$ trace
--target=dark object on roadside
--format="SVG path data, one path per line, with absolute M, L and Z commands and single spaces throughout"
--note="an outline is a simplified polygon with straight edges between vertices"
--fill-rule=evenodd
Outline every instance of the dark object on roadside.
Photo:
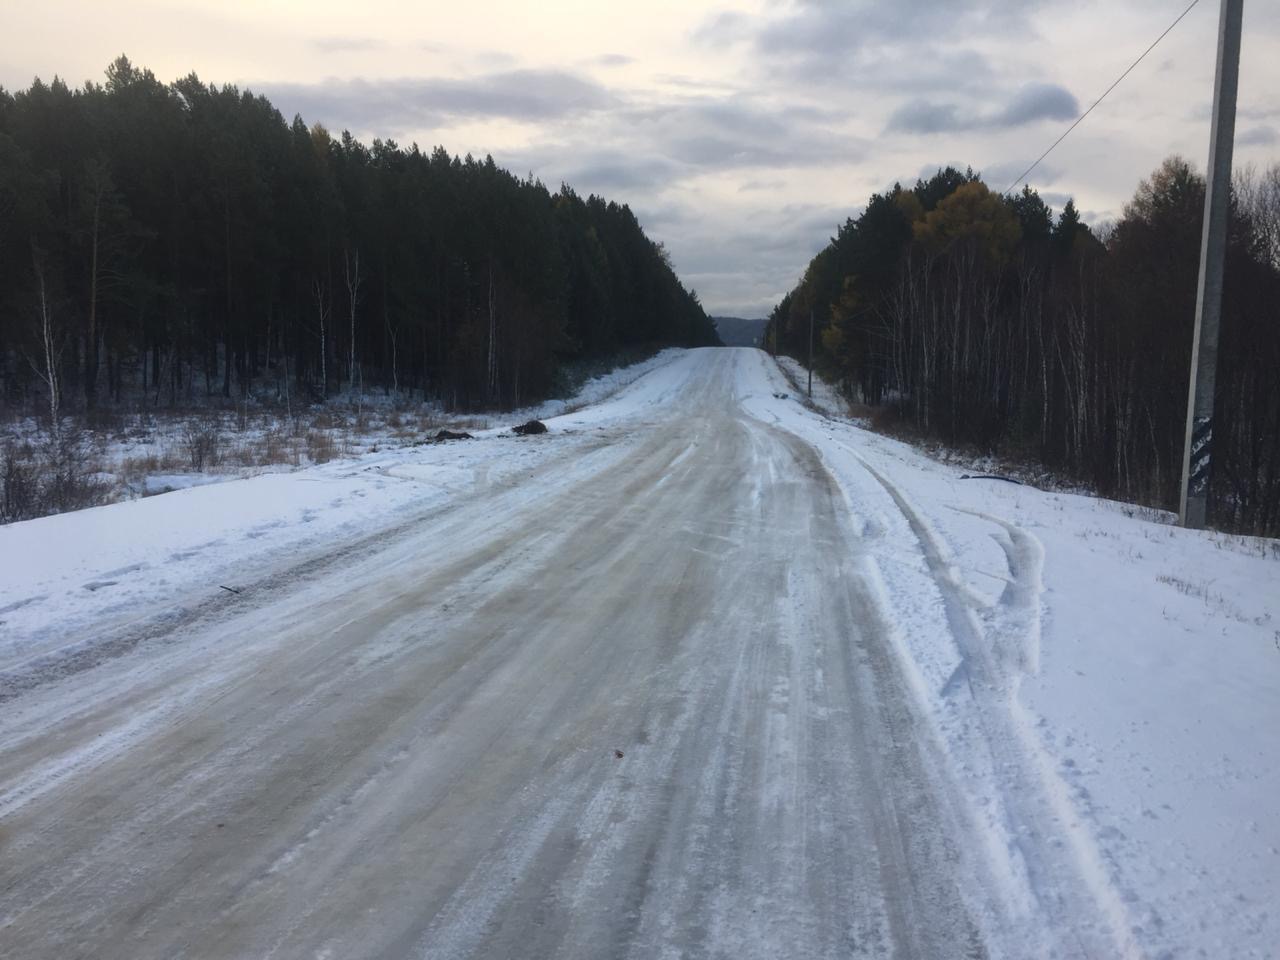
M 782 400 L 786 400 L 789 399 L 789 394 L 785 393 L 778 392 L 773 394 L 774 398 Z
M 512 428 L 513 432 L 518 435 L 523 436 L 548 433 L 547 427 L 541 421 L 535 420 L 531 420 L 523 424 L 518 425 Z
M 470 433 L 464 432 L 457 432 L 444 429 L 440 429 L 433 439 L 438 442 L 457 440 L 475 439 Z
M 960 475 L 961 480 L 982 479 L 998 480 L 1018 485 L 1024 485 L 1023 481 L 1018 480 L 1011 477 L 999 475 Z
M 238 595 L 242 592 L 240 589 L 230 587 L 224 585 L 220 585 L 220 588 L 233 594 Z
M 623 751 L 615 749 L 614 754 L 616 759 L 623 759 L 624 755 Z

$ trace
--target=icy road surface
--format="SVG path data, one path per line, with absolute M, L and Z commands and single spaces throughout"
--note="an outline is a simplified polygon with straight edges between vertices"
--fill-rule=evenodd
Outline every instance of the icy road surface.
M 1043 545 L 1015 523 L 966 514 L 1001 535 L 989 548 L 1003 566 L 985 595 L 955 572 L 944 540 L 891 477 L 830 436 L 826 421 L 773 394 L 787 388 L 777 368 L 758 350 L 708 350 L 681 354 L 607 402 L 555 420 L 549 438 L 479 440 L 464 449 L 474 461 L 445 499 L 403 500 L 378 526 L 242 566 L 240 595 L 208 590 L 177 610 L 147 608 L 57 637 L 56 620 L 12 647 L 0 678 L 0 955 L 25 958 L 350 957 L 1139 957 L 1160 941 L 1109 848 L 1016 695 L 1022 678 L 1039 670 Z M 444 447 L 383 473 L 430 479 Z

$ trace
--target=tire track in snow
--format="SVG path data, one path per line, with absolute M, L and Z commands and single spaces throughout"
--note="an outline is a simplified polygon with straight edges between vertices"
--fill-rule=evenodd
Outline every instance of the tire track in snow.
M 957 689 L 966 688 L 990 758 L 990 770 L 1001 789 L 1002 817 L 1037 902 L 1053 923 L 1054 939 L 1075 944 L 1080 956 L 1142 956 L 1133 934 L 1130 914 L 1114 882 L 1115 871 L 1106 862 L 1073 804 L 1070 787 L 1062 780 L 1036 734 L 1034 720 L 1017 696 L 1023 675 L 1038 671 L 1043 547 L 1035 537 L 1010 522 L 990 515 L 965 510 L 1000 527 L 1003 535 L 994 537 L 1007 556 L 1011 578 L 999 602 L 989 615 L 993 630 L 985 632 L 947 551 L 928 522 L 897 486 L 848 445 L 836 442 L 874 478 L 894 502 L 919 543 L 931 577 L 941 595 L 962 661 L 942 692 L 954 699 Z M 1099 914 L 1106 918 L 1107 931 L 1072 928 L 1079 918 Z M 1073 898 L 1077 877 L 1093 899 L 1095 910 Z M 1056 825 L 1068 843 L 1058 846 L 1052 836 L 1036 835 L 1047 824 Z
M 961 663 L 938 693 L 959 712 L 963 731 L 961 750 L 970 751 L 974 731 L 987 756 L 964 758 L 985 767 L 982 778 L 999 786 L 999 795 L 991 798 L 1002 810 L 985 818 L 1007 845 L 1014 874 L 1021 872 L 1027 890 L 1053 925 L 1052 931 L 1040 929 L 1044 917 L 1025 916 L 1028 936 L 1039 935 L 1046 955 L 1058 955 L 1054 947 L 1070 943 L 1076 956 L 1141 956 L 1123 894 L 1117 889 L 1116 870 L 1102 855 L 1086 824 L 1082 823 L 1071 789 L 1062 779 L 1040 741 L 1033 718 L 1017 697 L 1021 679 L 1039 670 L 1040 602 L 1044 549 L 1037 539 L 1013 523 L 988 514 L 974 514 L 1002 528 L 993 538 L 1005 554 L 1011 576 L 997 604 L 987 604 L 964 583 L 939 536 L 902 490 L 851 447 L 825 432 L 811 441 L 821 450 L 824 441 L 833 443 L 856 461 L 890 497 L 918 543 L 931 579 L 941 599 Z M 1072 929 L 1081 918 L 1102 915 L 1109 931 Z M 1064 836 L 1065 845 L 1056 845 L 1054 836 L 1038 837 L 1031 831 L 1043 824 L 1056 824 Z M 776 373 L 795 387 L 791 372 L 775 360 L 771 366 L 762 354 L 766 377 Z M 927 708 L 936 706 L 934 692 L 921 681 L 916 688 Z M 797 395 L 797 400 L 817 417 L 831 421 L 827 414 Z M 1090 902 L 1071 901 L 1071 892 L 1083 887 Z M 915 669 L 909 650 L 901 650 L 908 672 Z M 957 694 L 967 689 L 968 712 Z M 785 430 L 787 426 L 775 415 L 772 420 Z

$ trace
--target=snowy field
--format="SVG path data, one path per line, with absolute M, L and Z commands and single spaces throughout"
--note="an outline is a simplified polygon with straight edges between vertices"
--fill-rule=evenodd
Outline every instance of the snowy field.
M 232 401 L 213 400 L 211 406 L 179 410 L 103 410 L 93 417 L 65 417 L 62 436 L 75 457 L 77 477 L 91 487 L 77 506 L 100 505 L 208 484 L 306 468 L 386 450 L 418 445 L 442 428 L 473 433 L 497 425 L 559 415 L 602 400 L 662 360 L 661 355 L 610 370 L 605 360 L 570 368 L 566 380 L 577 385 L 566 399 L 553 399 L 515 411 L 472 415 L 447 412 L 438 404 L 380 391 L 348 392 L 332 396 L 326 404 L 266 402 L 257 397 Z M 17 463 L 47 472 L 52 446 L 46 424 L 28 415 L 0 423 L 0 466 L 11 453 Z
M 970 480 L 903 443 L 866 431 L 844 417 L 834 391 L 815 383 L 816 409 L 807 408 L 776 363 L 761 351 L 741 350 L 733 361 L 732 400 L 747 418 L 809 444 L 838 488 L 859 546 L 846 561 L 871 590 L 912 697 L 982 848 L 975 852 L 1003 907 L 986 918 L 991 956 L 1096 956 L 1100 936 L 1122 957 L 1275 957 L 1280 936 L 1280 663 L 1280 543 L 1186 530 L 1123 504 L 989 480 Z M 288 565 L 357 541 L 375 551 L 379 536 L 446 514 L 457 499 L 577 476 L 593 461 L 623 463 L 624 448 L 600 447 L 601 438 L 635 435 L 668 421 L 714 351 L 672 352 L 591 383 L 577 401 L 535 411 L 552 429 L 546 437 L 518 438 L 495 426 L 470 441 L 383 450 L 303 469 L 213 484 L 0 528 L 0 696 L 21 699 L 76 657 L 93 657 L 98 638 L 130 623 L 183 622 L 184 613 L 267 580 Z M 33 787 L 0 781 L 0 832 Z M 677 457 L 659 483 L 682 478 Z M 786 477 L 757 477 L 761 490 Z

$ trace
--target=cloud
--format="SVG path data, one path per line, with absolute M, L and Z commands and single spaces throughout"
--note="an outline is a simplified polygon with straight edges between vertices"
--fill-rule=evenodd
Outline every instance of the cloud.
M 637 216 L 646 230 L 655 227 L 674 227 L 683 229 L 689 225 L 706 219 L 706 214 L 685 202 L 677 201 L 651 201 L 644 201 L 642 212 L 638 212 Z
M 728 96 L 741 93 L 741 88 L 737 85 L 723 80 L 696 78 L 679 74 L 661 73 L 651 76 L 652 83 L 658 88 L 673 88 L 688 95 L 721 96 Z
M 868 151 L 868 143 L 844 131 L 845 113 L 736 95 L 688 95 L 653 91 L 618 95 L 619 107 L 550 126 L 533 146 L 494 153 L 496 161 L 511 169 L 532 172 L 548 184 L 568 183 L 582 195 L 593 192 L 630 203 L 641 223 L 667 244 L 682 279 L 697 290 L 707 306 L 751 316 L 764 314 L 795 283 L 797 267 L 825 245 L 850 210 L 838 201 L 813 205 L 784 203 L 791 178 L 778 175 L 778 170 L 826 170 L 854 163 Z M 727 192 L 736 199 L 726 202 L 708 199 Z
M 267 83 L 259 88 L 287 115 L 298 113 L 336 128 L 346 128 L 378 135 L 393 135 L 408 130 L 440 127 L 459 120 L 495 118 L 544 122 L 604 109 L 616 104 L 616 98 L 606 88 L 578 75 L 556 70 L 517 70 L 492 73 L 465 80 L 446 78 L 412 78 L 377 80 L 331 78 L 315 84 Z
M 1009 189 L 1017 192 L 1022 190 L 1023 180 L 1013 181 L 1025 173 L 1035 156 L 1033 156 L 990 164 L 982 168 L 981 173 L 984 182 L 995 191 Z M 1027 183 L 1034 189 L 1052 185 L 1058 181 L 1062 174 L 1061 170 L 1050 163 L 1046 162 L 1036 166 Z M 1046 203 L 1051 203 L 1047 195 L 1041 194 Z
M 748 218 L 711 218 L 693 213 L 683 220 L 664 227 L 664 238 L 683 280 L 698 291 L 704 304 L 714 305 L 716 314 L 748 317 L 765 316 L 797 280 L 798 264 L 806 262 L 828 242 L 848 215 L 858 216 L 858 211 L 818 204 L 791 204 L 754 210 Z M 637 214 L 646 225 L 650 220 L 641 209 Z
M 1000 127 L 1014 127 L 1044 120 L 1067 121 L 1074 120 L 1080 113 L 1078 101 L 1069 91 L 1059 85 L 1047 83 L 1035 83 L 1024 86 L 1009 104 L 992 120 L 990 125 Z
M 710 96 L 668 100 L 610 114 L 610 136 L 634 141 L 637 148 L 651 150 L 678 163 L 697 168 L 737 169 L 748 168 L 794 168 L 845 162 L 864 153 L 865 143 L 839 131 L 835 124 L 843 118 L 839 115 L 809 108 L 772 106 L 739 96 L 718 97 Z
M 1074 199 L 1073 195 L 1068 193 L 1051 191 L 1039 191 L 1040 199 L 1053 210 L 1060 212 L 1066 204 Z
M 510 52 L 503 50 L 486 50 L 469 53 L 469 59 L 472 64 L 482 64 L 484 69 L 493 71 L 504 70 L 512 68 L 519 62 L 519 58 Z
M 592 63 L 599 66 L 608 67 L 619 67 L 628 65 L 635 62 L 635 58 L 623 54 L 613 53 L 606 53 L 593 58 Z
M 646 131 L 628 131 L 617 116 L 600 127 L 596 138 L 541 143 L 531 147 L 495 153 L 495 159 L 512 169 L 527 170 L 549 183 L 566 182 L 580 192 L 621 193 L 658 192 L 694 177 L 719 171 L 789 169 L 830 165 L 834 162 L 852 162 L 863 150 L 862 144 L 800 132 L 781 143 L 730 134 L 698 131 L 697 124 L 679 116 Z M 746 189 L 763 190 L 782 188 L 783 181 L 751 181 Z
M 1047 0 L 899 0 L 891 5 L 877 0 L 799 0 L 791 4 L 789 12 L 772 23 L 762 35 L 777 46 L 808 50 L 848 49 L 866 43 L 915 39 L 944 32 L 959 36 L 978 34 L 1019 35 L 1034 32 L 1030 13 L 1047 4 Z
M 722 11 L 709 16 L 693 31 L 692 38 L 694 42 L 713 47 L 725 47 L 745 41 L 751 36 L 752 24 L 751 18 L 739 11 Z
M 661 189 L 680 181 L 719 171 L 800 169 L 848 164 L 866 154 L 867 142 L 842 131 L 837 124 L 840 115 L 812 109 L 775 106 L 738 96 L 664 97 L 652 94 L 643 102 L 632 102 L 623 94 L 614 94 L 614 108 L 545 125 L 540 138 L 529 146 L 505 152 L 501 159 L 514 169 L 530 170 L 550 184 L 563 180 L 582 190 Z
M 944 163 L 928 163 L 919 168 L 915 175 L 917 179 L 927 181 L 948 167 L 963 172 L 973 170 L 989 188 L 999 191 L 1009 189 L 1019 193 L 1024 185 L 1021 180 L 1011 186 L 1010 181 L 1026 171 L 1029 160 L 1008 160 L 979 167 L 967 162 L 954 159 Z M 1052 207 L 1066 201 L 1067 194 L 1052 194 L 1041 191 L 1040 187 L 1054 184 L 1062 174 L 1061 170 L 1048 163 L 1042 163 L 1035 168 L 1034 178 L 1028 184 L 1040 194 L 1041 198 Z M 910 182 L 900 181 L 905 186 L 912 186 Z
M 986 55 L 970 48 L 949 48 L 925 43 L 909 56 L 894 48 L 877 48 L 864 51 L 855 79 L 859 86 L 869 86 L 890 96 L 936 95 L 941 91 L 948 95 L 966 94 L 976 97 L 988 97 L 998 90 L 1003 81 Z
M 660 188 L 679 174 L 676 164 L 663 157 L 656 156 L 638 157 L 634 153 L 612 149 L 602 149 L 575 155 L 572 161 L 565 169 L 561 179 L 582 194 L 594 193 L 616 199 L 626 199 L 618 196 Z
M 889 118 L 886 130 L 916 134 L 930 134 L 988 129 L 1009 129 L 1045 120 L 1066 121 L 1078 116 L 1079 106 L 1075 97 L 1063 87 L 1053 84 L 1037 83 L 1024 86 L 1004 107 L 993 112 L 966 112 L 954 103 L 940 103 L 924 98 L 913 98 L 896 109 Z
M 966 123 L 961 120 L 958 108 L 953 104 L 938 104 L 922 98 L 909 101 L 898 108 L 890 115 L 886 130 L 922 134 L 930 134 L 960 130 L 966 128 Z
M 1237 146 L 1268 146 L 1276 144 L 1280 139 L 1280 135 L 1275 128 L 1268 125 L 1263 125 L 1250 128 L 1236 135 L 1235 142 Z
M 786 181 L 775 179 L 764 180 L 754 179 L 746 182 L 738 187 L 738 193 L 763 192 L 771 192 L 783 189 L 786 185 Z
M 1280 107 L 1251 105 L 1247 104 L 1240 106 L 1237 115 L 1239 119 L 1262 121 L 1274 119 L 1280 116 Z
M 748 44 L 754 55 L 774 68 L 812 79 L 838 78 L 865 66 L 865 61 L 886 47 L 907 48 L 916 55 L 938 37 L 955 46 L 971 38 L 1016 37 L 1034 33 L 1032 14 L 1048 0 L 898 0 L 892 4 L 874 0 L 797 0 L 782 5 L 781 14 L 752 19 L 738 12 L 721 12 L 708 17 L 691 34 L 695 43 L 718 48 Z M 929 57 L 909 56 L 911 66 L 928 65 Z
M 1118 219 L 1118 215 L 1115 211 L 1109 210 L 1100 211 L 1088 209 L 1079 212 L 1082 221 L 1096 232 L 1106 228 Z
M 930 162 L 921 166 L 916 174 L 916 179 L 928 180 L 935 175 L 948 168 L 960 171 L 964 171 L 973 167 L 970 163 L 954 159 L 944 162 Z
M 967 157 L 995 190 L 1002 188 L 1030 162 L 1026 130 L 1037 140 L 1036 124 L 1066 124 L 1080 111 L 1070 88 L 1084 81 L 1071 64 L 1043 57 L 1050 38 L 1040 33 L 1049 0 L 768 0 L 750 14 L 726 7 L 700 21 L 685 38 L 692 46 L 658 62 L 660 72 L 639 77 L 638 62 L 606 39 L 569 60 L 523 71 L 471 57 L 471 78 L 431 77 L 381 82 L 338 80 L 291 89 L 309 116 L 370 133 L 413 137 L 492 153 L 502 166 L 536 176 L 551 187 L 566 182 L 581 194 L 595 193 L 630 204 L 643 224 L 666 243 L 682 276 L 713 310 L 741 315 L 764 314 L 794 283 L 806 262 L 865 197 L 853 183 L 890 183 L 929 160 L 926 178 L 948 157 Z M 521 122 L 518 135 L 502 134 L 507 145 L 452 142 L 450 128 L 489 119 Z M 1241 138 L 1273 136 L 1274 119 L 1260 117 L 1242 126 Z M 793 204 L 810 182 L 826 184 L 825 204 Z M 1033 178 L 1037 186 L 1052 185 L 1059 174 L 1044 167 Z M 700 59 L 683 72 L 681 52 Z M 1063 196 L 1044 194 L 1046 201 L 1060 207 Z
M 350 37 L 319 12 L 283 37 L 278 19 L 208 14 L 155 19 L 152 68 L 169 77 L 197 69 L 202 77 L 245 83 L 245 63 L 268 63 L 277 83 L 250 83 L 282 109 L 361 136 L 442 144 L 453 152 L 492 153 L 504 167 L 628 203 L 670 248 L 711 309 L 740 314 L 763 312 L 795 283 L 809 257 L 872 190 L 930 175 L 949 159 L 973 164 L 996 190 L 1005 187 L 1065 128 L 1073 90 L 1094 93 L 1173 17 L 1155 0 L 1081 4 L 1018 0 L 715 0 L 680 18 L 689 28 L 683 37 L 650 30 L 619 34 L 617 22 L 551 6 L 539 12 L 542 30 L 485 30 L 493 11 L 475 4 L 443 19 L 422 3 L 394 17 L 366 16 Z M 1114 219 L 1136 183 L 1166 152 L 1200 152 L 1208 128 L 1212 58 L 1198 57 L 1213 34 L 1214 12 L 1204 5 L 1162 44 L 1102 114 L 1086 123 L 1049 160 L 1062 162 L 1061 177 L 1041 166 L 1031 179 L 1048 190 L 1072 190 L 1087 218 Z M 66 76 L 97 76 L 103 65 L 101 28 L 116 21 L 105 15 L 58 25 L 57 4 L 11 5 L 34 24 L 0 66 L 10 90 L 55 66 Z M 1259 163 L 1280 146 L 1280 106 L 1272 92 L 1280 30 L 1280 3 L 1251 6 L 1237 127 L 1240 151 Z M 778 208 L 801 198 L 830 205 L 831 211 Z M 73 0 L 90 13 L 112 5 Z M 1062 194 L 1041 194 L 1057 207 Z

